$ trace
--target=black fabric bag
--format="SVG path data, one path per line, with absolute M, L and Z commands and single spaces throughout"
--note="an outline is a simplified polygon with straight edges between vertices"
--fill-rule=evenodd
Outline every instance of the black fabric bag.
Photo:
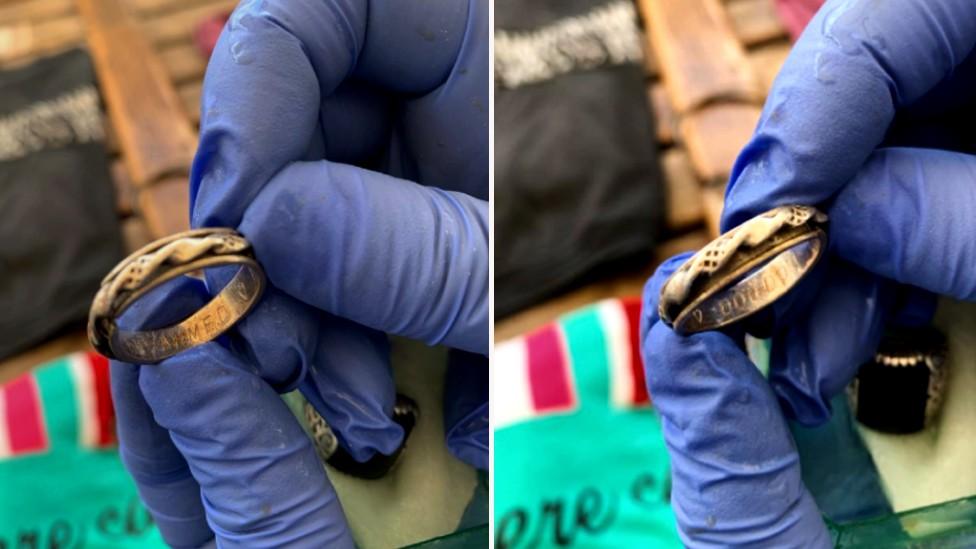
M 587 0 L 496 0 L 495 5 L 495 236 L 495 314 L 499 319 L 567 288 L 603 267 L 638 258 L 647 260 L 661 233 L 664 210 L 663 182 L 658 160 L 653 117 L 648 104 L 636 12 L 630 0 L 599 1 Z
M 104 140 L 100 103 L 89 56 L 81 50 L 75 50 L 17 69 L 0 72 L 0 314 L 0 359 L 36 344 L 71 326 L 81 326 L 87 316 L 88 308 L 102 278 L 122 256 L 122 246 Z

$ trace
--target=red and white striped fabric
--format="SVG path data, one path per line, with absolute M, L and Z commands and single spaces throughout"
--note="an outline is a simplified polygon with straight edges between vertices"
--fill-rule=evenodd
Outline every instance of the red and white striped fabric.
M 24 375 L 0 387 L 0 459 L 49 452 L 56 436 L 72 438 L 76 445 L 83 448 L 103 448 L 115 445 L 114 412 L 111 399 L 108 361 L 97 353 L 83 352 L 69 355 L 33 372 Z
M 500 343 L 495 346 L 493 369 L 495 387 L 492 405 L 493 428 L 497 429 L 546 415 L 574 413 L 580 406 L 580 388 L 577 384 L 581 368 L 602 368 L 604 372 L 596 374 L 599 381 L 608 387 L 600 405 L 624 408 L 647 406 L 650 402 L 644 380 L 644 372 L 639 350 L 639 329 L 640 299 L 607 299 L 562 318 L 522 337 Z M 606 352 L 595 361 L 571 349 L 570 340 L 587 341 L 594 338 L 601 343 Z
M 35 377 L 27 375 L 17 379 L 0 388 L 0 459 L 13 456 L 43 452 L 48 449 L 49 443 L 39 389 Z

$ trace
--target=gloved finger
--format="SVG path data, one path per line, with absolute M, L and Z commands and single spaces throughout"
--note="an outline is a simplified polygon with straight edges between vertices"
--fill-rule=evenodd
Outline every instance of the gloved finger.
M 344 134 L 333 130 L 329 119 L 319 118 L 320 99 L 331 94 L 346 80 L 352 77 L 415 96 L 436 88 L 449 75 L 465 35 L 470 3 L 443 0 L 413 4 L 344 0 L 340 2 L 292 2 L 285 0 L 243 1 L 233 13 L 217 43 L 207 71 L 202 94 L 200 143 L 191 174 L 192 226 L 237 226 L 246 206 L 269 179 L 289 162 L 300 160 L 325 131 L 326 144 L 331 140 L 373 142 L 384 125 L 371 116 L 369 124 L 343 126 Z
M 648 387 L 662 419 L 662 428 L 672 461 L 672 504 L 682 540 L 689 547 L 831 547 L 831 540 L 814 501 L 801 480 L 799 457 L 773 393 L 759 372 L 733 340 L 720 332 L 706 332 L 682 338 L 658 321 L 641 337 Z
M 823 282 L 811 303 L 782 327 L 773 338 L 770 359 L 769 381 L 787 418 L 808 426 L 818 425 L 829 419 L 831 414 L 830 400 L 842 391 L 856 374 L 860 365 L 874 355 L 895 300 L 895 288 L 893 283 L 841 260 L 830 260 Z
M 353 547 L 341 506 L 308 438 L 277 393 L 233 354 L 219 344 L 209 343 L 184 352 L 158 365 L 143 367 L 139 380 L 141 389 L 159 424 L 170 432 L 173 442 L 185 459 L 194 477 L 199 483 L 209 523 L 222 547 L 275 547 L 290 546 Z
M 976 173 L 976 157 L 959 153 L 926 149 L 882 149 L 873 155 L 860 172 L 838 196 L 829 210 L 831 247 L 837 255 L 878 275 L 936 293 L 966 300 L 976 299 L 976 241 L 971 237 L 976 231 L 976 218 L 972 214 L 976 205 L 976 185 L 970 184 Z
M 378 453 L 390 455 L 398 448 L 404 437 L 404 430 L 392 418 L 396 395 L 390 364 L 390 350 L 386 335 L 331 315 L 322 314 L 317 348 L 311 367 L 300 388 L 305 397 L 332 428 L 339 442 L 356 461 L 365 462 Z
M 351 544 L 342 511 L 308 439 L 275 391 L 259 377 L 258 368 L 243 362 L 224 346 L 213 342 L 186 351 L 157 365 L 143 366 L 138 371 L 139 390 L 146 400 L 135 399 L 131 385 L 137 380 L 131 372 L 114 382 L 127 404 L 124 412 L 134 412 L 123 436 L 139 446 L 127 446 L 128 462 L 142 492 L 153 496 L 152 508 L 167 521 L 173 538 L 181 541 L 192 532 L 178 532 L 177 520 L 202 504 L 212 529 L 222 544 L 247 546 L 286 546 L 292 541 Z M 151 329 L 177 322 L 206 303 L 211 295 L 202 281 L 181 276 L 138 300 L 120 319 L 121 329 Z M 288 307 L 288 301 L 271 295 L 262 315 L 260 306 L 240 323 L 260 335 L 288 316 L 275 318 L 275 314 L 301 313 L 302 308 Z M 296 354 L 303 352 L 303 346 L 293 344 L 300 336 L 288 330 L 271 333 L 281 341 L 261 358 L 288 358 L 289 341 Z M 160 430 L 138 431 L 147 421 L 146 409 L 138 407 L 141 401 L 148 405 Z M 172 457 L 159 437 L 166 430 L 182 458 Z M 199 487 L 195 488 L 178 476 L 188 467 Z M 234 268 L 207 273 L 222 279 Z M 235 337 L 221 337 L 223 341 L 247 348 Z M 156 449 L 162 452 L 155 462 L 144 458 Z M 288 323 L 287 328 L 300 330 L 304 324 Z M 199 532 L 200 523 L 184 522 Z
M 239 228 L 252 244 L 272 284 L 308 304 L 373 329 L 487 355 L 488 343 L 488 203 L 466 195 L 424 186 L 342 164 L 322 161 L 292 164 L 276 176 L 252 201 Z
M 253 311 L 235 326 L 236 337 L 230 341 L 238 355 L 246 357 L 249 367 L 282 394 L 298 387 L 307 399 L 326 420 L 342 445 L 356 460 L 365 461 L 377 452 L 389 455 L 398 447 L 403 437 L 403 430 L 391 417 L 396 394 L 389 362 L 389 346 L 385 335 L 340 318 L 325 314 L 269 285 L 264 295 Z M 236 273 L 237 267 L 209 269 L 207 279 L 211 291 L 218 291 Z
M 487 471 L 489 458 L 489 372 L 488 357 L 482 355 L 455 350 L 450 351 L 444 389 L 444 424 L 447 446 L 452 455 L 476 468 Z
M 175 447 L 167 431 L 158 425 L 140 390 L 138 381 L 140 366 L 112 361 L 111 366 L 112 397 L 116 412 L 116 430 L 119 440 L 119 451 L 122 462 L 135 481 L 141 500 L 151 514 L 165 542 L 175 548 L 197 548 L 215 537 L 208 526 L 200 495 L 200 487 L 192 476 L 184 458 Z
M 253 370 L 280 393 L 290 392 L 305 378 L 313 358 L 320 331 L 320 312 L 282 292 L 269 283 L 261 299 L 250 313 L 238 321 L 226 342 Z M 236 267 L 212 269 L 207 272 L 207 283 L 212 292 L 216 292 L 229 280 Z
M 817 14 L 790 53 L 770 93 L 755 133 L 736 161 L 726 195 L 722 224 L 724 231 L 776 205 L 789 203 L 816 204 L 824 202 L 850 180 L 883 138 L 897 110 L 915 102 L 952 73 L 955 67 L 965 60 L 976 43 L 976 4 L 963 0 L 906 0 L 895 2 L 875 2 L 864 0 L 829 0 Z
M 111 361 L 112 394 L 117 418 L 116 428 L 119 439 L 119 452 L 124 465 L 134 479 L 143 502 L 154 518 L 165 541 L 175 547 L 198 547 L 214 537 L 207 523 L 200 496 L 200 487 L 192 476 L 185 460 L 173 444 L 168 431 L 158 425 L 138 386 L 141 366 Z M 187 277 L 178 277 L 137 300 L 119 319 L 120 328 L 126 330 L 154 329 L 178 322 L 208 302 L 209 295 L 201 281 Z

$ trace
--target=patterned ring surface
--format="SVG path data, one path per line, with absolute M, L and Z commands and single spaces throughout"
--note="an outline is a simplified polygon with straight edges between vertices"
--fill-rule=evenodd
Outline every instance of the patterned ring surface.
M 722 327 L 744 318 L 770 304 L 784 294 L 809 272 L 826 250 L 827 236 L 823 227 L 827 220 L 826 215 L 811 207 L 795 205 L 779 207 L 753 218 L 711 242 L 691 257 L 664 282 L 659 299 L 659 317 L 679 334 L 689 334 Z
M 118 264 L 103 280 L 89 312 L 88 337 L 93 347 L 105 357 L 138 364 L 154 364 L 185 350 L 215 339 L 248 313 L 261 296 L 265 285 L 265 274 L 255 259 L 250 244 L 235 230 L 224 228 L 207 228 L 182 232 L 153 242 L 136 251 Z M 239 269 L 225 287 L 204 306 L 179 323 L 163 328 L 144 331 L 119 330 L 116 321 L 126 309 L 153 289 L 174 278 L 208 268 L 238 264 Z

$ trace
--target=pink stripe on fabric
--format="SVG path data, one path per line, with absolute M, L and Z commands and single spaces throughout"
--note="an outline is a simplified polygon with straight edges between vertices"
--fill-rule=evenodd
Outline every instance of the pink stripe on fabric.
M 552 324 L 526 337 L 526 342 L 528 353 L 528 367 L 533 405 L 537 413 L 549 412 L 574 407 L 574 401 L 569 364 L 557 324 Z
M 43 414 L 39 391 L 34 377 L 30 375 L 25 375 L 9 383 L 3 388 L 6 425 L 10 453 L 14 455 L 43 451 L 47 449 L 48 442 L 43 419 Z

